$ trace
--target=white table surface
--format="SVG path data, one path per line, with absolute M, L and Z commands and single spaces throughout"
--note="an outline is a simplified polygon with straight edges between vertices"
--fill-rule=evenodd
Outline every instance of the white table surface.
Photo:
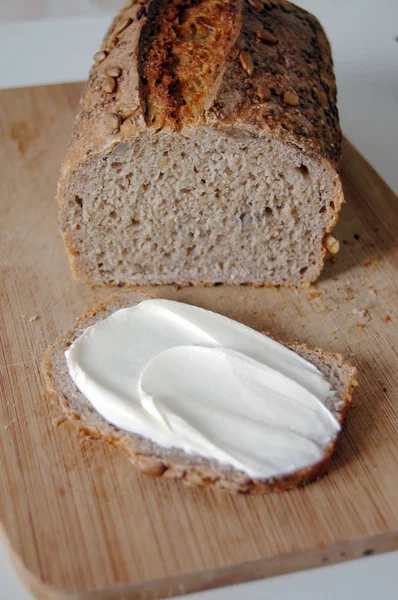
M 398 0 L 297 0 L 300 4 L 318 16 L 325 28 L 332 43 L 339 93 L 339 106 L 343 131 L 393 189 L 398 193 Z M 82 80 L 86 78 L 92 59 L 112 16 L 109 9 L 125 3 L 120 0 L 0 0 L 0 88 L 5 88 Z M 363 558 L 359 560 L 212 591 L 190 595 L 189 600 L 235 600 L 243 597 L 247 600 L 273 599 L 294 600 L 310 599 L 369 600 L 378 597 L 382 600 L 397 598 L 398 551 L 385 555 Z M 28 600 L 30 597 L 17 579 L 4 549 L 0 543 L 0 600 Z

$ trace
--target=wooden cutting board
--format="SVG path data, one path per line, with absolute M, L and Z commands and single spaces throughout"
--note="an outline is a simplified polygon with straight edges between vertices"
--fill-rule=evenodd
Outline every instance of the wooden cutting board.
M 60 163 L 64 155 L 82 84 L 3 91 L 0 95 L 0 224 L 1 304 L 0 327 L 0 514 L 6 543 L 25 582 L 39 598 L 95 598 L 100 599 L 157 598 L 331 563 L 398 547 L 398 309 L 398 205 L 396 196 L 348 142 L 344 144 L 344 178 L 347 201 L 336 234 L 342 245 L 336 262 L 329 260 L 319 283 L 313 288 L 301 291 L 222 286 L 204 289 L 165 287 L 155 289 L 159 295 L 192 303 L 212 309 L 287 340 L 296 340 L 342 353 L 359 367 L 360 386 L 328 476 L 308 487 L 287 493 L 253 497 L 237 496 L 158 481 L 136 474 L 124 457 L 102 443 L 80 440 L 76 432 L 57 425 L 58 409 L 50 405 L 42 393 L 41 358 L 44 349 L 83 312 L 110 291 L 85 287 L 72 280 L 56 223 L 55 191 Z

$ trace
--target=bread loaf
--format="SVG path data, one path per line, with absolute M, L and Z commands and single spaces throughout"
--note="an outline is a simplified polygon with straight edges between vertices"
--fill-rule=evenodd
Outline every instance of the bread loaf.
M 337 436 L 326 449 L 323 460 L 286 476 L 281 476 L 264 479 L 252 479 L 246 474 L 234 468 L 200 456 L 196 456 L 175 448 L 163 448 L 153 442 L 138 435 L 117 428 L 102 418 L 79 390 L 70 376 L 65 356 L 65 350 L 90 326 L 104 319 L 119 309 L 135 305 L 149 297 L 141 293 L 126 292 L 114 295 L 91 310 L 78 321 L 73 329 L 65 333 L 47 351 L 44 357 L 42 368 L 48 393 L 61 408 L 66 418 L 76 425 L 83 436 L 108 442 L 126 454 L 134 466 L 143 473 L 165 479 L 179 479 L 190 485 L 199 485 L 236 492 L 254 493 L 287 490 L 306 483 L 322 475 L 326 470 L 337 440 Z M 327 405 L 341 424 L 350 405 L 354 388 L 356 384 L 356 369 L 344 361 L 341 355 L 328 353 L 321 350 L 311 350 L 302 345 L 289 345 L 290 349 L 296 352 L 315 365 L 326 376 L 336 394 L 327 400 Z
M 98 53 L 80 104 L 74 132 L 61 173 L 58 192 L 61 229 L 74 275 L 88 284 L 196 284 L 235 283 L 304 285 L 318 278 L 343 200 L 340 172 L 341 135 L 336 104 L 336 90 L 330 47 L 322 27 L 310 13 L 283 0 L 150 0 L 129 3 L 115 19 Z

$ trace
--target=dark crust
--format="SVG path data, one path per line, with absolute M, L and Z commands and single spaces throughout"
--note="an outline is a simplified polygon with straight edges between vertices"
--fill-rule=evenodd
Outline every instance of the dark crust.
M 147 126 L 177 128 L 191 126 L 201 121 L 204 106 L 209 105 L 204 117 L 206 122 L 215 126 L 245 126 L 259 134 L 263 131 L 271 132 L 284 141 L 295 144 L 305 151 L 328 159 L 338 168 L 341 155 L 341 136 L 336 99 L 336 88 L 330 47 L 324 31 L 315 17 L 295 5 L 285 2 L 258 10 L 246 0 L 227 0 L 221 3 L 217 0 L 161 0 L 140 41 L 140 66 L 144 80 L 142 94 L 150 108 Z M 243 67 L 240 58 L 242 52 L 248 52 L 254 63 L 254 74 L 248 74 Z M 261 29 L 274 35 L 278 42 L 270 44 L 260 40 L 257 33 Z M 190 94 L 187 87 L 195 75 L 201 90 L 199 94 Z M 285 102 L 285 93 L 297 94 L 299 104 L 293 107 Z M 264 100 L 259 97 L 258 90 L 261 86 L 269 90 L 271 98 Z M 188 39 L 189 27 L 195 26 L 195 36 Z M 215 86 L 217 94 L 212 99 L 212 90 Z
M 245 0 L 243 4 L 242 27 L 233 52 L 229 58 L 219 90 L 209 114 L 214 116 L 214 120 L 227 125 L 234 125 L 237 121 L 260 132 L 264 130 L 273 132 L 276 137 L 296 145 L 309 153 L 328 159 L 338 169 L 340 165 L 341 155 L 341 133 L 336 102 L 337 96 L 330 46 L 323 29 L 317 19 L 306 11 L 288 2 L 273 3 L 274 7 L 258 11 Z M 242 51 L 249 52 L 254 62 L 254 72 L 249 76 L 242 66 L 239 56 Z M 256 32 L 262 28 L 276 36 L 277 43 L 268 44 L 258 39 Z M 297 95 L 299 103 L 296 107 L 286 103 L 284 98 L 286 91 Z M 259 85 L 270 91 L 270 100 L 261 100 L 257 92 Z
M 69 150 L 63 169 L 64 178 L 73 167 L 94 156 L 109 152 L 116 143 L 129 140 L 149 128 L 166 128 L 176 130 L 209 125 L 218 128 L 242 128 L 256 135 L 268 133 L 319 158 L 328 160 L 336 170 L 340 170 L 341 150 L 341 133 L 336 102 L 336 87 L 330 47 L 326 35 L 316 18 L 301 8 L 284 1 L 275 1 L 259 13 L 247 0 L 137 0 L 128 4 L 116 17 L 105 37 L 101 48 L 107 55 L 104 61 L 92 67 L 87 85 L 83 93 Z M 123 69 L 114 94 L 105 93 L 101 87 L 107 68 L 116 65 Z M 241 65 L 240 55 L 242 51 L 250 53 L 254 61 L 254 73 L 249 76 Z M 108 113 L 120 116 L 120 129 L 112 132 L 105 126 L 104 119 Z M 259 40 L 255 32 L 263 28 L 277 37 L 277 43 L 269 44 Z M 296 93 L 300 100 L 298 106 L 291 106 L 284 101 L 285 92 Z M 270 100 L 261 100 L 257 92 L 260 84 L 271 92 Z M 199 32 L 197 41 L 187 39 L 187 26 Z M 198 89 L 194 92 L 190 86 L 193 82 Z M 203 30 L 210 32 L 207 37 L 202 35 Z M 120 33 L 121 25 L 128 23 Z
M 323 475 L 326 471 L 337 440 L 337 436 L 326 450 L 323 460 L 316 464 L 298 471 L 290 475 L 264 479 L 253 479 L 239 471 L 202 458 L 173 455 L 152 444 L 153 451 L 143 452 L 139 449 L 142 438 L 133 434 L 128 434 L 106 422 L 96 412 L 96 419 L 101 425 L 93 424 L 92 414 L 87 415 L 71 408 L 70 401 L 56 377 L 55 363 L 73 341 L 88 325 L 101 320 L 120 308 L 133 305 L 150 296 L 130 292 L 126 292 L 113 295 L 100 303 L 78 320 L 74 328 L 63 335 L 47 350 L 43 358 L 42 367 L 47 394 L 54 403 L 61 407 L 64 417 L 75 425 L 82 437 L 102 440 L 114 446 L 127 455 L 132 464 L 142 473 L 165 479 L 180 479 L 188 485 L 198 485 L 225 490 L 237 493 L 263 493 L 288 490 L 305 484 Z M 341 408 L 334 414 L 342 424 L 351 403 L 354 390 L 357 385 L 357 374 L 356 369 L 344 361 L 341 355 L 328 353 L 321 350 L 310 350 L 304 345 L 289 345 L 289 347 L 321 368 L 334 368 L 344 374 L 344 389 L 340 396 Z
M 214 88 L 219 74 L 231 50 L 232 44 L 238 33 L 237 0 L 172 0 L 159 0 L 151 13 L 147 24 L 144 28 L 140 39 L 139 56 L 140 79 L 142 86 L 141 94 L 145 105 L 145 117 L 147 125 L 156 129 L 168 128 L 174 130 L 202 121 L 209 93 Z
M 145 129 L 143 102 L 139 77 L 139 42 L 142 34 L 156 7 L 156 0 L 133 0 L 123 8 L 113 21 L 105 36 L 100 49 L 105 55 L 105 59 L 100 62 L 94 62 L 80 101 L 73 132 L 66 157 L 62 166 L 59 187 L 59 198 L 62 197 L 61 189 L 64 181 L 68 178 L 70 171 L 94 157 L 108 152 L 119 142 L 131 140 L 136 134 Z M 122 73 L 117 79 L 115 93 L 105 93 L 102 87 L 107 70 L 112 67 L 119 67 Z M 110 130 L 106 123 L 106 117 L 110 114 L 117 115 L 120 120 L 120 129 Z

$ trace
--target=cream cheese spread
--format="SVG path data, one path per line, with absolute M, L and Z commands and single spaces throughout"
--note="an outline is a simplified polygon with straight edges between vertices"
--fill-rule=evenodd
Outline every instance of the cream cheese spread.
M 232 466 L 255 478 L 285 475 L 318 462 L 323 458 L 325 449 L 332 442 L 340 428 L 338 421 L 325 405 L 325 401 L 333 397 L 334 393 L 328 381 L 315 366 L 281 344 L 246 326 L 216 313 L 183 303 L 159 299 L 148 299 L 135 306 L 118 310 L 106 319 L 86 329 L 65 352 L 70 375 L 81 392 L 103 418 L 119 428 L 145 437 L 165 448 L 176 448 Z

